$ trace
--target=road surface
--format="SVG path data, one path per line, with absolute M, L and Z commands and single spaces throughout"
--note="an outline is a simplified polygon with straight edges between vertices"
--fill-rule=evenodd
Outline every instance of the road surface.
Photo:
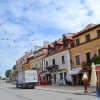
M 68 93 L 64 93 L 49 91 L 34 89 L 28 89 L 16 88 L 15 85 L 10 84 L 12 83 L 7 83 L 4 81 L 0 81 L 0 100 L 100 100 L 100 98 L 95 97 L 97 96 L 83 95 L 77 95 Z

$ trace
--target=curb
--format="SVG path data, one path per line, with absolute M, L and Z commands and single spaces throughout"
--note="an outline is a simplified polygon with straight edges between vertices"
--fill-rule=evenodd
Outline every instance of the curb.
M 92 92 L 86 93 L 75 93 L 64 91 L 55 90 L 43 89 L 39 88 L 35 88 L 36 90 L 40 90 L 49 91 L 62 93 L 66 93 L 78 95 L 87 95 L 92 96 L 96 96 L 96 93 Z

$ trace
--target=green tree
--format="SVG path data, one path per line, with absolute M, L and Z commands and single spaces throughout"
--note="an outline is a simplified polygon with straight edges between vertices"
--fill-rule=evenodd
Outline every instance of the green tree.
M 13 67 L 13 71 L 16 67 L 16 66 L 15 64 Z
M 6 70 L 5 75 L 8 79 L 10 72 L 13 70 L 10 69 L 8 70 Z
M 96 54 L 92 59 L 92 63 L 96 64 L 100 64 L 100 56 L 96 56 Z

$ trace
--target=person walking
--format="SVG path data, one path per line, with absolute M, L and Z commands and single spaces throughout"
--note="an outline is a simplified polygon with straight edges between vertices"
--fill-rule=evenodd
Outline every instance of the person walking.
M 98 78 L 97 79 L 97 87 L 96 88 L 97 92 L 97 96 L 99 99 L 100 95 L 100 72 L 98 70 L 97 74 Z

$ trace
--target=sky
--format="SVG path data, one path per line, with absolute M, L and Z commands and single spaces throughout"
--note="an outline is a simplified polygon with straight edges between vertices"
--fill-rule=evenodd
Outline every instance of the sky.
M 39 46 L 43 46 L 43 42 L 46 41 L 48 41 L 50 43 L 61 38 L 63 34 L 72 33 L 76 33 L 81 30 L 88 26 L 86 25 L 91 23 L 98 24 L 100 23 L 100 0 L 0 0 L 0 76 L 5 77 L 5 71 L 9 69 L 12 69 L 15 64 L 16 64 L 16 60 L 20 58 L 27 52 L 31 50 L 35 51 L 34 50 L 34 48 L 37 44 Z

